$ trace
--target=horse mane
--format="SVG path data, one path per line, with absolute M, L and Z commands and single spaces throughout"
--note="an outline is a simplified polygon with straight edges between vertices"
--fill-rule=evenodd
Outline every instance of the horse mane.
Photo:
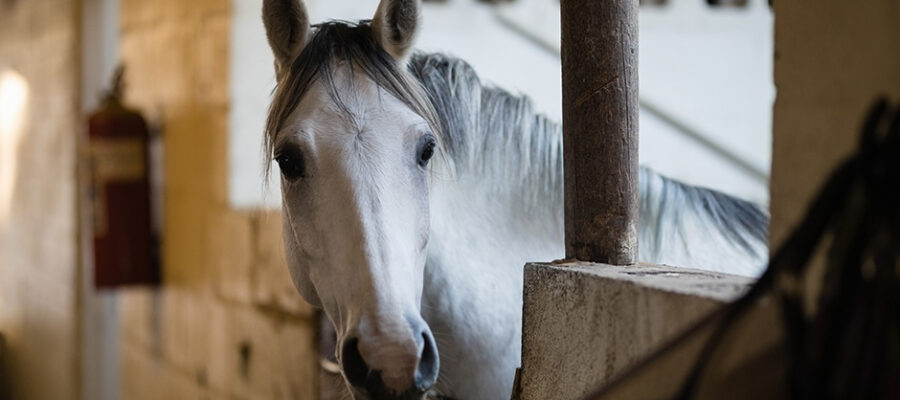
M 472 174 L 497 184 L 498 190 L 526 187 L 519 194 L 527 207 L 540 207 L 548 201 L 561 207 L 563 192 L 562 135 L 560 125 L 535 111 L 529 98 L 483 83 L 473 68 L 463 60 L 442 54 L 414 53 L 405 69 L 376 43 L 372 36 L 370 21 L 351 22 L 332 21 L 313 26 L 313 32 L 305 48 L 281 78 L 274 92 L 265 131 L 265 168 L 268 175 L 274 144 L 285 122 L 313 83 L 321 79 L 338 106 L 342 105 L 333 74 L 336 63 L 344 62 L 354 67 L 350 71 L 360 71 L 424 118 L 436 135 L 446 163 L 453 174 Z M 665 251 L 661 248 L 674 238 L 687 235 L 679 222 L 690 216 L 700 219 L 710 232 L 714 230 L 734 246 L 758 258 L 764 258 L 766 254 L 758 254 L 767 237 L 768 216 L 761 208 L 752 203 L 711 190 L 684 184 L 664 177 L 642 167 L 640 171 L 640 202 L 642 253 L 652 261 Z
M 416 53 L 412 58 L 409 67 L 410 71 L 423 85 L 442 125 L 442 144 L 452 170 L 456 173 L 469 173 L 492 178 L 494 182 L 509 184 L 526 184 L 536 192 L 543 190 L 562 196 L 562 134 L 560 125 L 535 111 L 530 99 L 526 96 L 514 95 L 502 89 L 483 83 L 470 65 L 461 59 L 441 54 Z
M 640 167 L 640 184 L 639 213 L 642 224 L 653 228 L 640 233 L 639 241 L 642 251 L 658 256 L 663 252 L 662 248 L 676 238 L 688 244 L 684 237 L 687 233 L 682 223 L 687 217 L 701 218 L 706 226 L 713 227 L 729 242 L 753 257 L 764 261 L 768 255 L 765 251 L 767 242 L 769 218 L 767 213 L 758 205 L 714 190 L 690 185 L 660 175 L 649 169 Z
M 462 60 L 442 54 L 417 54 L 411 59 L 410 70 L 423 85 L 444 129 L 443 141 L 457 170 L 463 167 L 468 172 L 491 178 L 493 183 L 498 177 L 507 183 L 518 181 L 530 189 L 519 193 L 533 193 L 562 202 L 562 134 L 560 125 L 535 111 L 528 96 L 518 96 L 496 87 L 484 84 L 470 65 Z M 758 258 L 764 258 L 767 254 L 758 254 L 760 246 L 767 238 L 768 216 L 759 206 L 714 190 L 688 185 L 660 175 L 641 166 L 639 212 L 644 233 L 642 246 L 645 258 L 656 259 L 664 252 L 663 247 L 672 238 L 687 235 L 679 222 L 688 214 L 699 217 L 737 247 Z

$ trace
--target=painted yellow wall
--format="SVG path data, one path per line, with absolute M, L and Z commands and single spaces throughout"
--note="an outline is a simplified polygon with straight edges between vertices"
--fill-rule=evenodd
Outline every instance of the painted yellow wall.
M 75 201 L 76 175 L 76 139 L 81 127 L 79 111 L 79 2 L 61 0 L 19 1 L 0 1 L 0 331 L 9 346 L 2 359 L 9 372 L 16 399 L 75 399 L 79 389 L 77 366 L 79 357 L 78 337 L 76 205 Z
M 151 120 L 161 124 L 165 141 L 164 285 L 157 289 L 137 289 L 122 292 L 120 314 L 121 332 L 121 397 L 129 399 L 206 398 L 313 399 L 317 390 L 317 354 L 315 346 L 314 313 L 300 298 L 290 282 L 281 246 L 280 215 L 275 212 L 240 212 L 228 205 L 227 128 L 229 107 L 228 62 L 231 12 L 230 1 L 198 0 L 122 0 L 120 52 L 127 66 L 127 102 L 142 109 Z

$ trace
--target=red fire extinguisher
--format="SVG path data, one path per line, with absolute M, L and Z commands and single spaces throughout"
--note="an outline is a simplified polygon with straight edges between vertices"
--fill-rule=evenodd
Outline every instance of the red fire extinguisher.
M 118 67 L 111 89 L 106 93 L 100 108 L 89 116 L 87 145 L 89 162 L 90 184 L 90 202 L 92 211 L 93 231 L 94 280 L 96 288 L 104 288 L 137 284 L 156 284 L 159 280 L 159 272 L 151 225 L 149 145 L 150 136 L 146 122 L 139 113 L 124 106 L 121 101 L 123 68 Z

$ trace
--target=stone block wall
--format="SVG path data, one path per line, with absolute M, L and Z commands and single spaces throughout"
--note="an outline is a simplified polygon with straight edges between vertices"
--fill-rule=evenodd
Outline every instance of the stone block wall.
M 119 50 L 127 67 L 126 99 L 159 125 L 165 141 L 165 200 L 163 250 L 163 286 L 153 289 L 135 289 L 122 291 L 120 313 L 121 344 L 120 352 L 121 399 L 188 398 L 313 399 L 318 392 L 315 312 L 305 304 L 293 288 L 285 265 L 280 232 L 280 214 L 273 211 L 237 211 L 228 204 L 228 147 L 229 77 L 228 66 L 231 2 L 223 0 L 159 0 L 155 1 L 123 0 L 120 7 L 121 34 Z
M 14 399 L 66 399 L 75 397 L 79 391 L 78 369 L 79 357 L 78 334 L 79 314 L 76 283 L 78 278 L 76 199 L 76 139 L 81 127 L 79 107 L 79 2 L 62 0 L 0 0 L 0 333 L 4 336 L 7 348 L 2 353 L 3 370 L 8 371 Z

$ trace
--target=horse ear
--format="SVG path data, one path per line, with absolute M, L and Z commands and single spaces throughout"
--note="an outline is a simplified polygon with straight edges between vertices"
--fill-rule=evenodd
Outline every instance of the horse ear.
M 276 71 L 278 75 L 288 67 L 301 52 L 306 43 L 307 36 L 309 31 L 309 21 L 306 9 L 301 0 L 264 0 L 262 13 L 268 41 L 275 57 Z
M 373 34 L 380 46 L 397 60 L 404 63 L 411 52 L 419 26 L 420 12 L 420 0 L 381 0 L 372 22 Z

